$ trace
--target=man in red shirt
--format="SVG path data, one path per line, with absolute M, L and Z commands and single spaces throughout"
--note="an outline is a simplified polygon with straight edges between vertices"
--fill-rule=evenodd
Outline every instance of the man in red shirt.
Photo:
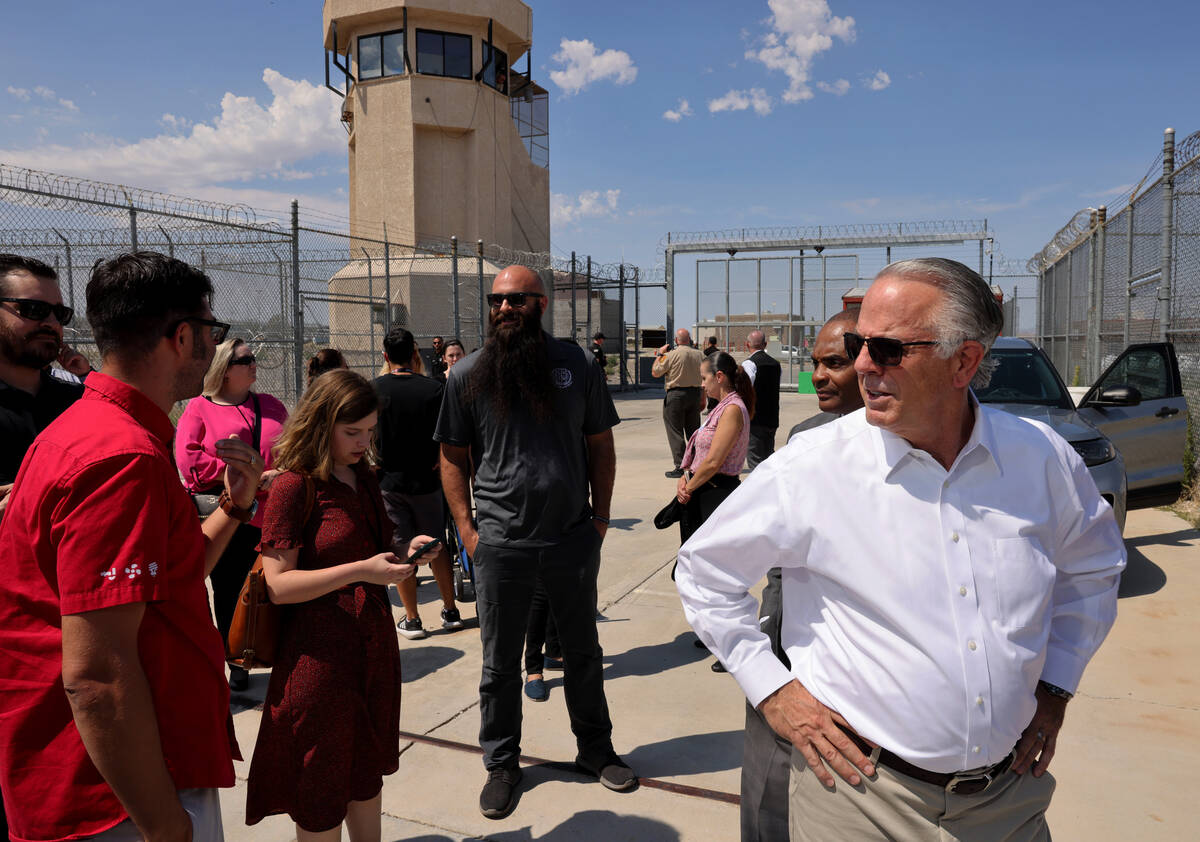
M 14 841 L 45 842 L 114 834 L 176 840 L 222 838 L 217 787 L 234 785 L 232 759 L 238 752 L 229 717 L 223 643 L 212 622 L 204 581 L 240 520 L 248 520 L 263 467 L 260 455 L 235 438 L 219 443 L 217 453 L 226 463 L 224 506 L 201 524 L 177 476 L 169 448 L 174 431 L 167 413 L 177 401 L 197 395 L 210 360 L 229 327 L 211 318 L 209 278 L 184 263 L 149 251 L 99 262 L 87 287 L 87 312 L 104 365 L 88 377 L 84 396 L 37 437 L 18 474 L 0 533 L 0 780 Z

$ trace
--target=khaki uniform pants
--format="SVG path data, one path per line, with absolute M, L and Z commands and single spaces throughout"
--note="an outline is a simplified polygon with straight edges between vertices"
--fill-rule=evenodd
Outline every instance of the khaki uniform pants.
M 810 769 L 801 751 L 792 752 L 789 808 L 790 842 L 830 842 L 834 840 L 896 840 L 902 842 L 1048 842 L 1051 836 L 1044 816 L 1056 784 L 1049 772 L 1038 778 L 1006 771 L 981 793 L 971 796 L 955 795 L 936 785 L 925 783 L 877 765 L 877 775 L 854 788 L 835 774 L 836 786 L 829 791 Z

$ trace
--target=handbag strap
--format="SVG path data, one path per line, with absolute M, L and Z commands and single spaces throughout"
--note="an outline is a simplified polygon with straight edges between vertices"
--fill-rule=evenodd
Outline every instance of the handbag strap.
M 259 396 L 252 391 L 251 394 L 255 416 L 252 432 L 252 445 L 256 452 L 260 452 L 261 438 L 262 417 Z

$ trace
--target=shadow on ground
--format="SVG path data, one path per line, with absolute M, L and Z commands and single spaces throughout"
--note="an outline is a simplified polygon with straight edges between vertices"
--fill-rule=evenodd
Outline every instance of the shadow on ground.
M 670 778 L 680 776 L 727 771 L 739 767 L 742 761 L 744 729 L 681 736 L 655 743 L 643 745 L 624 755 L 625 760 L 641 776 L 649 778 Z
M 471 842 L 590 842 L 594 840 L 608 842 L 615 840 L 636 840 L 640 842 L 678 842 L 680 837 L 677 831 L 669 826 L 652 818 L 615 814 L 609 811 L 590 810 L 578 813 L 543 835 L 535 836 L 529 827 L 471 838 Z M 424 835 L 408 838 L 403 842 L 451 842 L 450 838 L 442 835 Z
M 431 674 L 463 657 L 464 653 L 459 649 L 446 646 L 422 646 L 405 649 L 402 653 L 402 683 L 411 683 Z
M 709 657 L 707 650 L 697 648 L 694 644 L 696 637 L 690 630 L 679 634 L 671 641 L 636 647 L 625 652 L 604 657 L 608 663 L 603 674 L 606 681 L 628 676 L 645 676 L 654 675 L 681 666 L 697 662 Z
M 1165 572 L 1158 565 L 1151 561 L 1139 550 L 1135 548 L 1137 541 L 1127 541 L 1127 567 L 1123 572 L 1119 586 L 1118 597 L 1125 598 L 1143 596 L 1155 593 L 1165 586 L 1167 579 Z M 1160 543 L 1156 538 L 1145 543 Z

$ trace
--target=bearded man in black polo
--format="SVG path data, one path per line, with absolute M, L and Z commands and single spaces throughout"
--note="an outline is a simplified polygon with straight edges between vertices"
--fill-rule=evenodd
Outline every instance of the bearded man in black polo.
M 489 336 L 483 346 L 450 369 L 435 438 L 441 443 L 441 473 L 446 499 L 473 564 L 483 652 L 480 740 L 489 777 L 480 795 L 481 814 L 498 820 L 512 811 L 520 778 L 521 664 L 531 599 L 538 580 L 544 586 L 561 642 L 566 703 L 578 749 L 577 765 L 614 791 L 635 789 L 638 778 L 613 750 L 596 622 L 599 549 L 607 528 L 616 465 L 611 427 L 620 422 L 600 370 L 577 345 L 553 339 L 540 328 L 547 299 L 544 283 L 529 269 L 514 265 L 496 275 L 490 296 Z M 476 518 L 471 517 L 471 481 L 473 468 Z

